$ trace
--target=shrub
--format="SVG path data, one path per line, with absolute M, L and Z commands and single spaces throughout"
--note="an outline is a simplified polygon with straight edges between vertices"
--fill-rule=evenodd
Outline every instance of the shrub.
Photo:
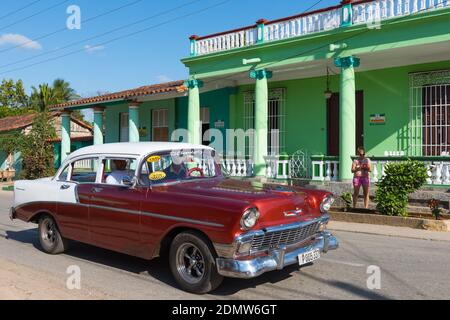
M 345 204 L 345 209 L 347 210 L 351 208 L 353 200 L 352 195 L 350 192 L 345 192 L 341 194 L 341 198 L 342 200 Z
M 381 213 L 392 216 L 396 215 L 407 216 L 406 208 L 408 203 L 408 195 L 417 190 L 425 183 L 428 176 L 426 166 L 421 162 L 417 161 L 407 160 L 408 161 L 390 163 L 386 166 L 385 171 L 386 174 L 381 181 L 377 183 L 377 188 L 375 196 L 375 200 L 377 203 L 377 208 Z

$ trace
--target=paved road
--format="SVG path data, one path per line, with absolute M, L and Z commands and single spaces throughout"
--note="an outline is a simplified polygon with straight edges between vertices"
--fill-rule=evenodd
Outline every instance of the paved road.
M 95 293 L 95 297 L 102 296 L 107 299 L 238 299 L 450 299 L 450 242 L 413 239 L 339 231 L 334 232 L 341 244 L 339 250 L 331 252 L 313 265 L 300 268 L 294 266 L 282 271 L 268 273 L 256 279 L 246 280 L 226 279 L 221 287 L 211 294 L 200 296 L 191 295 L 177 289 L 165 263 L 159 259 L 148 261 L 96 248 L 75 242 L 68 253 L 57 256 L 50 256 L 40 252 L 37 237 L 36 226 L 18 221 L 11 222 L 8 218 L 8 210 L 11 200 L 11 193 L 0 192 L 0 258 L 23 268 L 32 269 L 36 273 L 42 274 L 43 278 L 49 277 L 64 290 L 67 278 L 66 270 L 68 266 L 77 265 L 82 269 L 82 288 L 88 287 Z M 377 265 L 381 271 L 381 290 L 368 290 L 366 283 L 368 277 L 367 268 L 371 265 Z

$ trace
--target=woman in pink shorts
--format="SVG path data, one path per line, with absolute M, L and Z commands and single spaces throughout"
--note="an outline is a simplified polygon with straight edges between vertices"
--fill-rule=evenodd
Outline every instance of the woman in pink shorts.
M 353 161 L 352 168 L 352 173 L 354 174 L 353 181 L 354 192 L 353 197 L 353 206 L 356 207 L 357 201 L 360 191 L 361 186 L 363 187 L 364 199 L 364 207 L 368 209 L 369 201 L 370 177 L 370 172 L 372 171 L 372 167 L 371 163 L 369 159 L 365 157 L 365 149 L 362 147 L 358 147 L 357 152 L 358 158 Z

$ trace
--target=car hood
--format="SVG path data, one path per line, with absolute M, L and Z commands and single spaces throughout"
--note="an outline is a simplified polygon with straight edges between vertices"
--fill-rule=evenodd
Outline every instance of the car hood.
M 166 188 L 175 193 L 190 194 L 193 196 L 201 196 L 212 201 L 219 199 L 225 200 L 229 203 L 246 203 L 246 207 L 257 207 L 261 214 L 260 222 L 263 224 L 272 225 L 276 223 L 284 224 L 301 220 L 309 220 L 316 217 L 321 214 L 319 208 L 320 202 L 327 193 L 293 187 L 267 184 L 254 181 L 225 178 L 223 179 L 220 178 L 202 181 L 188 181 L 172 185 Z M 286 213 L 291 213 L 295 211 L 299 214 L 290 216 Z

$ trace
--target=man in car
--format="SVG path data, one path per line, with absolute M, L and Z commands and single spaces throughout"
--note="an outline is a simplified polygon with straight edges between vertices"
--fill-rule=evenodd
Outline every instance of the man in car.
M 125 160 L 112 160 L 115 170 L 110 173 L 106 179 L 106 183 L 108 184 L 117 185 L 122 185 L 124 179 L 131 180 L 132 174 L 131 170 L 127 170 L 127 161 Z

